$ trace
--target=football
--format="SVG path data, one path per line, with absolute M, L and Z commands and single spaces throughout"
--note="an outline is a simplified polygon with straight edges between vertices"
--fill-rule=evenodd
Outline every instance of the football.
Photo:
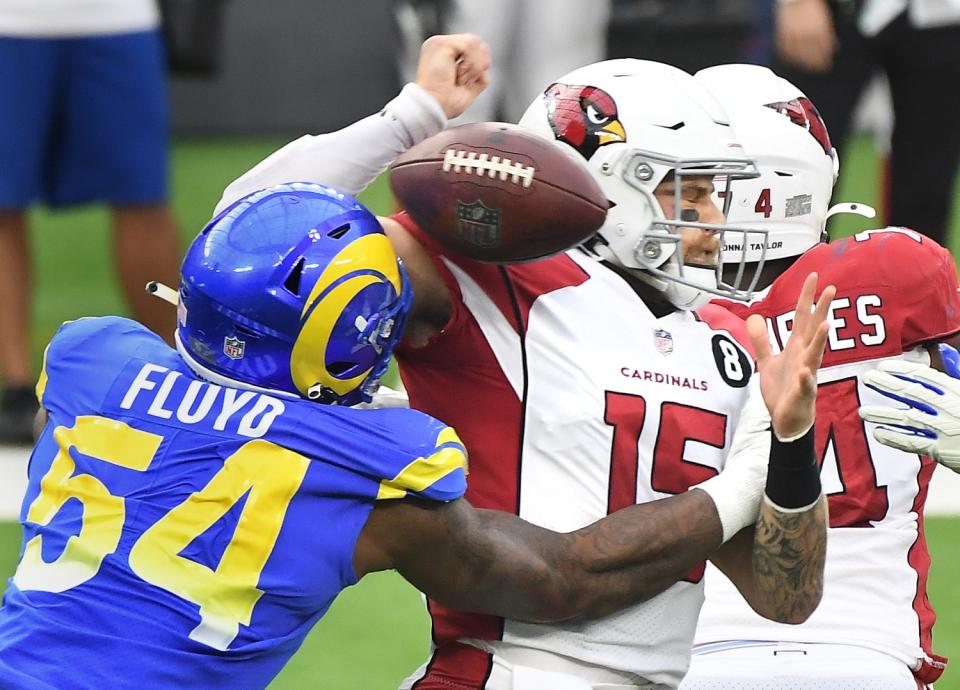
M 389 181 L 396 199 L 425 232 L 450 251 L 481 261 L 504 263 L 530 261 L 563 251 L 591 237 L 604 221 L 609 203 L 584 161 L 574 150 L 519 126 L 503 123 L 474 123 L 448 129 L 411 148 L 390 166 Z

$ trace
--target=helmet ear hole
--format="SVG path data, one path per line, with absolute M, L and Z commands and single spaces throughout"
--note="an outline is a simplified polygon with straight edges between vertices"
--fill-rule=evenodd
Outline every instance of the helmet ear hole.
M 294 296 L 299 296 L 302 276 L 304 267 L 305 259 L 301 257 L 290 272 L 285 280 L 283 284 L 284 288 Z
M 239 335 L 250 338 L 258 338 L 261 336 L 254 331 L 239 324 L 235 324 L 234 328 Z
M 334 362 L 328 365 L 327 366 L 328 371 L 335 376 L 340 376 L 356 365 L 355 363 L 342 361 L 340 362 Z
M 330 231 L 327 236 L 333 239 L 339 239 L 343 237 L 350 229 L 350 224 L 349 223 L 340 226 Z

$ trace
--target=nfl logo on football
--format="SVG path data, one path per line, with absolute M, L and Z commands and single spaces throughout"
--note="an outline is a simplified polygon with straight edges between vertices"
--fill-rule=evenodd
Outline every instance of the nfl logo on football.
M 470 244 L 479 247 L 493 247 L 498 245 L 500 238 L 501 226 L 501 217 L 499 209 L 488 207 L 479 199 L 469 205 L 460 200 L 457 201 L 457 220 L 456 231 L 457 237 Z
M 674 347 L 672 335 L 667 331 L 663 329 L 656 329 L 653 334 L 654 344 L 658 351 L 663 355 L 670 355 L 673 351 Z
M 244 356 L 245 342 L 235 337 L 228 337 L 224 339 L 223 351 L 225 355 L 232 359 L 240 359 Z

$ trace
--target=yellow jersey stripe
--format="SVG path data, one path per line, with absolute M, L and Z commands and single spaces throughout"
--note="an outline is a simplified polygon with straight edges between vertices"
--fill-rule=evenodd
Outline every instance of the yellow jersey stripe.
M 407 492 L 401 489 L 396 488 L 390 485 L 387 480 L 383 480 L 380 485 L 376 499 L 377 500 L 401 499 L 407 496 Z
M 41 371 L 35 389 L 37 400 L 41 407 L 43 406 L 43 397 L 48 381 L 48 377 L 46 369 L 47 361 L 47 353 L 49 349 L 49 343 L 44 351 Z

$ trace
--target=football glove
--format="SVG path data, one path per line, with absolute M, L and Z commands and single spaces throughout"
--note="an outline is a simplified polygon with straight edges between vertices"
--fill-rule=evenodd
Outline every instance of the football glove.
M 960 379 L 960 353 L 957 349 L 946 343 L 940 343 L 938 347 L 944 367 L 946 373 L 955 379 Z
M 859 413 L 862 419 L 879 425 L 873 432 L 874 438 L 885 445 L 907 452 L 927 455 L 960 474 L 960 381 L 922 364 L 898 360 L 880 362 L 877 369 L 864 374 L 863 380 L 868 387 L 906 406 L 898 408 L 882 406 L 860 406 Z M 957 364 L 960 358 L 953 358 L 952 371 L 958 371 Z M 946 366 L 951 371 L 951 363 Z

